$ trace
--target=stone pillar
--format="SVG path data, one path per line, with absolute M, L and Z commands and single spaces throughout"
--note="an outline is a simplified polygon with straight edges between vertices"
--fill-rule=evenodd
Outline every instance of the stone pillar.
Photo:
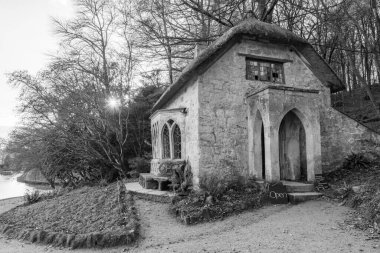
M 321 174 L 322 172 L 321 157 L 321 145 L 320 124 L 319 117 L 316 117 L 312 123 L 312 126 L 310 127 L 310 131 L 306 132 L 307 144 L 306 142 L 307 150 L 307 168 L 308 166 L 307 175 L 307 180 L 310 181 L 315 181 L 315 174 Z M 308 136 L 309 138 L 309 143 L 308 140 Z M 310 157 L 309 159 L 309 155 L 310 153 Z
M 271 126 L 271 123 L 267 124 L 265 124 L 264 133 L 265 133 L 264 137 L 265 147 L 265 162 L 266 181 L 271 182 L 275 182 L 280 181 L 279 158 L 279 142 L 278 133 L 277 129 Z M 269 118 L 269 114 L 265 116 L 267 116 L 267 118 Z
M 247 109 L 248 117 L 248 163 L 249 173 L 251 176 L 255 176 L 258 178 L 260 178 L 254 165 L 254 159 L 255 161 L 254 155 L 255 157 L 254 148 L 254 121 L 255 115 L 252 111 L 253 107 L 252 109 L 251 106 L 248 106 L 248 111 Z
M 259 110 L 255 107 L 256 108 L 252 109 L 256 111 L 252 113 L 250 110 L 248 113 L 248 138 L 249 162 L 250 174 L 255 176 L 259 179 L 264 179 L 262 171 L 263 167 L 262 158 L 262 151 L 261 136 L 263 121 Z

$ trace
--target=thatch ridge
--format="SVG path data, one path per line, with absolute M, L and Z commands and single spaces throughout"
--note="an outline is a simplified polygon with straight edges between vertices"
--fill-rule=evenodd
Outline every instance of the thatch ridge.
M 233 38 L 244 35 L 252 36 L 255 40 L 263 39 L 270 42 L 287 44 L 295 46 L 298 51 L 302 53 L 307 60 L 311 63 L 313 72 L 321 81 L 325 85 L 331 88 L 332 92 L 338 91 L 344 89 L 344 85 L 335 73 L 330 67 L 318 54 L 310 44 L 305 40 L 291 32 L 276 25 L 263 22 L 253 18 L 250 18 L 243 21 L 237 25 L 231 28 L 209 46 L 193 60 L 189 63 L 176 80 L 163 94 L 155 104 L 153 107 L 152 112 L 156 111 L 166 104 L 175 94 L 181 88 L 193 77 L 198 74 L 198 69 L 211 58 L 218 54 Z

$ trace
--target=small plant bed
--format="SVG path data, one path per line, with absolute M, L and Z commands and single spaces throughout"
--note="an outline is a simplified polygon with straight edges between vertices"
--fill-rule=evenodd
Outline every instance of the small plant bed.
M 85 187 L 65 193 L 61 195 L 46 197 L 39 201 L 33 204 L 27 204 L 15 208 L 5 213 L 0 215 L 0 231 L 10 237 L 40 243 L 51 244 L 55 246 L 61 246 L 75 248 L 109 247 L 113 246 L 130 244 L 137 239 L 138 233 L 138 223 L 132 196 L 127 193 L 123 183 L 115 183 L 104 187 Z M 37 196 L 29 197 L 29 200 L 38 200 Z
M 345 205 L 355 209 L 355 213 L 350 219 L 345 221 L 347 224 L 366 231 L 378 238 L 380 233 L 380 162 L 379 157 L 373 156 L 370 158 L 361 154 L 353 154 L 348 156 L 341 168 L 333 172 L 326 174 L 325 177 L 331 188 L 324 191 L 324 195 L 329 198 L 340 202 Z
M 187 225 L 216 220 L 223 219 L 223 218 L 246 210 L 259 208 L 263 206 L 267 194 L 263 191 L 257 183 L 250 181 L 252 182 L 236 187 L 228 187 L 222 192 L 220 194 L 212 195 L 208 192 L 192 192 L 187 196 L 182 197 L 176 196 L 173 200 L 171 208 L 171 212 L 182 222 Z

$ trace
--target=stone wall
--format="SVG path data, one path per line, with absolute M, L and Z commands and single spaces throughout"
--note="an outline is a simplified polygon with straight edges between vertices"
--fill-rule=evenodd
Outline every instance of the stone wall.
M 371 151 L 380 152 L 380 135 L 363 125 L 331 107 L 321 111 L 321 134 L 322 156 L 322 168 L 324 173 L 335 169 L 342 164 L 344 158 L 352 153 L 365 152 Z M 377 150 L 376 146 L 377 143 Z
M 199 116 L 198 85 L 198 79 L 192 80 L 186 85 L 163 107 L 161 109 L 167 110 L 179 108 L 186 108 L 186 112 L 183 116 L 183 125 L 181 126 L 182 142 L 182 159 L 189 161 L 192 169 L 193 175 L 193 181 L 196 186 L 198 183 L 199 157 L 199 143 L 198 134 Z M 161 122 L 159 125 L 159 129 L 160 133 L 163 122 L 170 118 L 170 112 L 162 114 L 163 116 L 157 115 L 152 117 L 151 122 L 153 124 L 157 121 Z M 159 146 L 156 148 L 160 149 L 162 144 L 159 142 L 155 145 Z
M 243 172 L 248 172 L 247 127 L 247 109 L 245 103 L 245 94 L 249 86 L 241 81 L 245 78 L 245 73 L 242 72 L 245 67 L 245 60 L 238 57 L 235 54 L 239 45 L 236 45 L 224 55 L 205 73 L 201 77 L 199 90 L 200 96 L 200 119 L 199 134 L 201 153 L 200 163 L 202 171 L 210 171 L 215 169 L 218 165 L 219 161 L 226 159 L 232 161 L 235 166 Z
M 364 140 L 380 141 L 379 137 L 368 129 L 330 107 L 330 92 L 310 70 L 306 59 L 290 46 L 270 44 L 246 40 L 236 44 L 206 69 L 188 83 L 168 102 L 161 109 L 167 111 L 152 116 L 152 126 L 159 121 L 159 132 L 163 123 L 171 117 L 177 117 L 171 113 L 168 111 L 186 107 L 187 111 L 183 116 L 181 128 L 183 139 L 183 155 L 182 159 L 190 161 L 194 175 L 193 182 L 197 187 L 200 173 L 218 169 L 219 163 L 226 159 L 244 175 L 254 172 L 252 167 L 253 162 L 249 160 L 249 140 L 252 136 L 248 130 L 251 125 L 248 120 L 250 106 L 246 97 L 247 92 L 252 93 L 261 90 L 271 83 L 259 81 L 246 80 L 246 57 L 263 57 L 281 59 L 283 60 L 285 84 L 271 84 L 309 91 L 313 90 L 315 94 L 293 95 L 298 92 L 280 92 L 275 90 L 271 91 L 276 98 L 270 98 L 285 106 L 292 105 L 297 102 L 299 109 L 308 108 L 303 115 L 313 122 L 321 117 L 321 136 L 319 136 L 319 123 L 315 135 L 321 138 L 321 145 L 312 142 L 314 159 L 308 159 L 308 168 L 311 160 L 316 164 L 312 166 L 317 174 L 321 173 L 321 148 L 323 171 L 333 170 L 351 150 L 356 152 L 365 149 Z M 265 109 L 280 123 L 286 108 L 273 107 Z M 269 132 L 274 126 L 267 124 L 265 131 Z M 157 150 L 163 144 L 159 142 L 154 145 Z M 154 152 L 158 161 L 163 157 L 157 157 L 159 153 Z M 302 101 L 298 101 L 295 97 L 304 97 Z M 309 110 L 311 102 L 314 110 Z
M 329 99 L 324 99 L 325 91 L 329 89 L 324 87 L 294 50 L 287 46 L 281 45 L 266 44 L 258 42 L 242 40 L 243 42 L 235 45 L 219 59 L 201 76 L 199 86 L 200 101 L 199 112 L 200 119 L 199 128 L 201 152 L 201 156 L 200 160 L 201 170 L 208 171 L 212 170 L 218 166 L 218 161 L 225 159 L 231 160 L 235 165 L 244 174 L 249 174 L 248 135 L 248 106 L 245 97 L 248 90 L 260 89 L 268 84 L 268 82 L 246 80 L 246 59 L 249 55 L 275 58 L 289 60 L 284 65 L 285 83 L 281 85 L 292 87 L 308 89 L 315 89 L 321 91 L 321 104 L 326 104 Z

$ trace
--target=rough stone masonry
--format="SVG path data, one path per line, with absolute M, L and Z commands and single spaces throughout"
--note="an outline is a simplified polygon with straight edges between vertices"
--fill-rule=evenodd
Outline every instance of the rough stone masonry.
M 221 161 L 227 160 L 243 175 L 249 175 L 272 182 L 281 180 L 314 181 L 315 175 L 335 169 L 348 154 L 369 149 L 368 143 L 380 143 L 380 136 L 359 123 L 331 107 L 330 94 L 345 89 L 344 85 L 332 70 L 315 51 L 309 43 L 286 30 L 274 25 L 261 22 L 254 19 L 249 19 L 232 28 L 197 56 L 184 70 L 175 83 L 170 86 L 154 106 L 151 118 L 153 151 L 153 158 L 151 162 L 151 173 L 155 174 L 160 164 L 168 160 L 187 160 L 192 168 L 194 186 L 198 186 L 200 177 L 205 173 L 223 170 Z M 176 125 L 180 128 L 180 136 L 174 130 Z

